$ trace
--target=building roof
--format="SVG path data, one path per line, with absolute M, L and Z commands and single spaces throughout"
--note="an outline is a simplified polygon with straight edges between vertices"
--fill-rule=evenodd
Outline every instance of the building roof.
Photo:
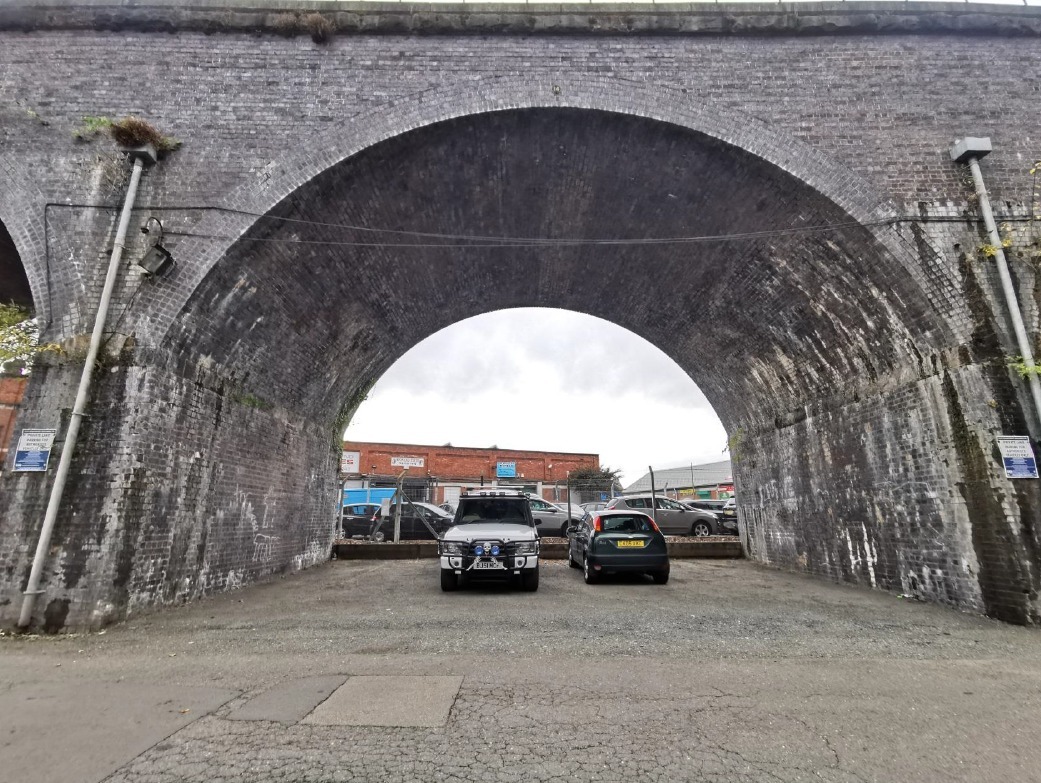
M 684 488 L 713 487 L 719 484 L 733 484 L 733 474 L 730 459 L 717 462 L 654 470 L 654 483 L 656 491 L 673 490 Z M 623 493 L 649 492 L 651 488 L 651 474 L 647 473 L 635 482 L 623 489 Z
M 522 454 L 539 455 L 556 455 L 594 457 L 599 461 L 599 454 L 590 452 L 577 452 L 553 450 L 541 450 L 502 448 L 495 445 L 489 447 L 455 446 L 450 443 L 441 445 L 359 441 L 343 439 L 343 450 L 380 447 L 391 449 L 413 450 L 417 451 L 424 450 L 446 450 L 474 452 L 500 453 L 504 455 Z

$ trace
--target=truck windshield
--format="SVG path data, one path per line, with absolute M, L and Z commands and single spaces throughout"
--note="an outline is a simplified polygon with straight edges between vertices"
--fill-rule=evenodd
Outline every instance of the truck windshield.
M 497 522 L 512 524 L 529 524 L 523 512 L 526 500 L 520 499 L 484 498 L 465 498 L 460 501 L 457 518 L 460 524 Z

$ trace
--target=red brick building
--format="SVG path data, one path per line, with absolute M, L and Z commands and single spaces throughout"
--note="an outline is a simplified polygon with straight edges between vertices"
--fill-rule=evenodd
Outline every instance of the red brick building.
M 397 476 L 408 466 L 405 487 L 410 497 L 436 503 L 455 498 L 463 488 L 493 485 L 520 489 L 534 493 L 551 500 L 565 497 L 567 474 L 579 468 L 599 468 L 599 455 L 592 454 L 489 448 L 478 448 L 344 441 L 344 461 L 341 467 L 348 487 L 370 487 L 392 486 Z
M 28 381 L 28 377 L 14 376 L 0 376 L 0 473 L 7 467 L 8 447 L 14 435 L 16 418 Z

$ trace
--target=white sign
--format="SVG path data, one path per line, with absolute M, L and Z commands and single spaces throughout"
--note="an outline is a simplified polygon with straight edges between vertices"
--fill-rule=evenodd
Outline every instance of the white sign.
M 1039 478 L 1036 460 L 1028 436 L 998 436 L 997 441 L 1007 479 L 1021 478 Z
M 341 461 L 340 472 L 346 474 L 354 474 L 359 473 L 360 452 L 354 451 L 343 451 Z
M 421 457 L 406 457 L 400 456 L 391 458 L 391 465 L 399 467 L 411 467 L 420 468 L 424 467 L 425 462 L 425 458 Z
M 53 442 L 56 435 L 56 429 L 26 429 L 21 432 L 16 450 L 13 471 L 42 472 L 46 471 Z

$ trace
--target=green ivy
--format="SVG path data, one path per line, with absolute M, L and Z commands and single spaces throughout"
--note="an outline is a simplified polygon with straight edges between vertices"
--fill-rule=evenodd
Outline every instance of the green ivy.
M 1008 360 L 1008 366 L 1023 378 L 1041 375 L 1041 366 L 1034 364 L 1029 364 L 1019 355 Z

